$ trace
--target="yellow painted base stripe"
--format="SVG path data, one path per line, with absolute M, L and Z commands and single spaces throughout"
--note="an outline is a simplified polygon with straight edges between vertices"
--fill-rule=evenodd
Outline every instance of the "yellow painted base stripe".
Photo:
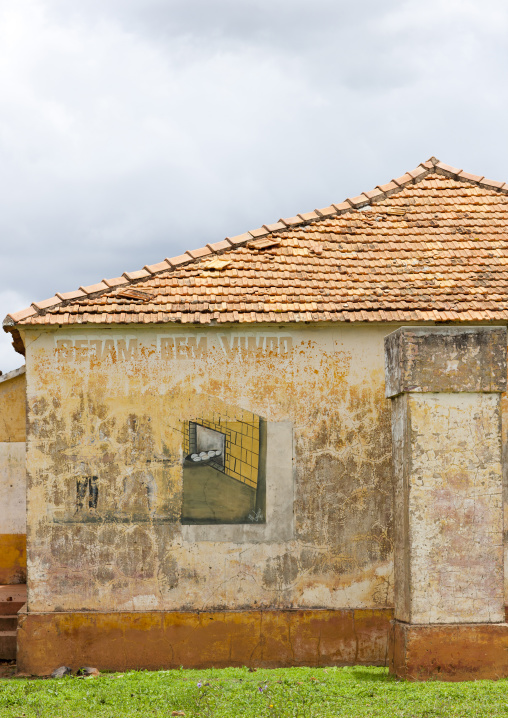
M 26 534 L 0 534 L 0 585 L 23 583 L 26 581 Z

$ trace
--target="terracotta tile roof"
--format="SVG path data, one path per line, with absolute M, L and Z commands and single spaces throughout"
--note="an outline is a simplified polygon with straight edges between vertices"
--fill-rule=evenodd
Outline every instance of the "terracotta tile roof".
M 409 173 L 344 202 L 282 220 L 139 270 L 42 301 L 7 317 L 3 328 L 16 334 L 16 326 L 45 324 L 182 323 L 360 321 L 461 321 L 508 320 L 508 184 L 488 180 L 444 164 L 433 158 Z

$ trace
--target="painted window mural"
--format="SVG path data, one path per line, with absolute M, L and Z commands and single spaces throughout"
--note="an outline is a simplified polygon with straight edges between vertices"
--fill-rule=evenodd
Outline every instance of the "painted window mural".
M 239 523 L 264 523 L 266 512 L 265 466 L 266 462 L 266 423 L 261 417 L 246 411 L 239 411 L 230 416 L 226 413 L 197 418 L 192 421 L 185 421 L 183 429 L 184 444 L 182 524 Z

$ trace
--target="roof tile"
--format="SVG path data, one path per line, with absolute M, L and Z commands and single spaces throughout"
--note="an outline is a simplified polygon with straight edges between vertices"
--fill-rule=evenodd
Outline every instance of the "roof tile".
M 166 258 L 165 261 L 169 263 L 173 267 L 177 267 L 182 265 L 187 264 L 193 260 L 188 254 L 184 254 L 171 258 Z
M 417 168 L 408 172 L 408 173 L 413 179 L 422 178 L 428 174 L 428 170 L 421 166 Z
M 409 173 L 405 173 L 405 174 L 398 178 L 393 179 L 392 181 L 400 187 L 412 181 L 412 177 Z
M 332 216 L 336 214 L 336 209 L 331 204 L 330 206 L 320 209 L 318 209 L 314 210 L 316 214 L 320 216 L 321 217 L 328 217 Z
M 8 315 L 13 321 L 18 322 L 23 320 L 37 313 L 37 310 L 32 306 L 24 309 L 17 312 L 11 313 Z
M 231 245 L 235 246 L 246 242 L 252 239 L 253 235 L 253 232 L 248 232 L 232 237 L 227 237 L 226 239 Z M 267 233 L 269 232 L 265 232 L 265 234 Z
M 144 268 L 73 292 L 63 293 L 9 316 L 5 329 L 17 332 L 15 324 L 166 323 L 329 321 L 508 321 L 508 281 L 505 277 L 508 264 L 508 185 L 450 168 L 432 158 L 404 176 L 350 200 L 284 220 Z M 370 212 L 358 209 L 375 201 Z
M 149 265 L 145 265 L 144 269 L 151 274 L 155 274 L 159 272 L 164 271 L 170 268 L 170 265 L 164 259 L 163 261 L 155 264 Z
M 355 208 L 359 208 L 364 206 L 369 203 L 369 199 L 365 194 L 361 194 L 361 195 L 352 198 L 348 198 L 347 201 L 348 202 Z
M 61 293 L 57 292 L 55 296 L 56 296 L 62 301 L 66 301 L 75 299 L 87 296 L 86 293 L 80 290 L 70 291 L 71 292 Z
M 349 202 L 345 201 L 344 202 L 336 204 L 334 203 L 333 205 L 337 211 L 337 212 L 342 213 L 346 211 L 350 211 L 351 209 L 351 205 Z
M 396 190 L 398 192 L 400 188 L 399 187 L 394 181 L 392 181 L 388 183 L 383 185 L 379 185 L 378 188 L 379 189 L 385 194 L 392 193 Z
M 440 169 L 446 172 L 450 173 L 454 175 L 460 175 L 461 170 L 441 162 L 436 163 L 436 169 Z
M 285 224 L 285 225 L 289 226 L 298 225 L 302 223 L 302 219 L 298 216 L 297 218 L 296 216 L 289 218 L 279 220 Z
M 195 250 L 189 250 L 185 253 L 187 254 L 193 259 L 199 259 L 203 257 L 208 256 L 214 252 L 207 247 L 203 247 Z
M 123 276 L 119 277 L 110 279 L 104 279 L 101 281 L 109 287 L 114 287 L 126 284 L 130 282 Z
M 499 189 L 506 187 L 505 183 L 492 180 L 487 180 L 489 179 L 482 178 L 482 180 L 480 180 L 480 184 L 483 186 L 488 188 Z
M 269 234 L 270 233 L 286 228 L 286 226 L 282 221 L 278 221 L 278 222 L 268 225 L 263 225 L 264 228 L 268 230 Z
M 87 295 L 96 293 L 104 290 L 109 288 L 105 282 L 101 282 L 96 284 L 87 286 L 86 287 L 80 286 L 79 289 Z
M 233 245 L 226 239 L 222 241 L 205 245 L 212 251 L 218 253 L 218 252 L 222 252 L 230 248 Z
M 248 233 L 252 236 L 249 238 L 257 238 L 268 235 L 270 232 L 264 227 L 260 228 L 252 230 Z
M 140 269 L 142 270 L 138 270 L 130 272 L 125 272 L 124 271 L 123 276 L 129 280 L 132 281 L 150 276 L 150 272 L 149 271 L 145 269 Z
M 466 172 L 462 170 L 458 175 L 461 179 L 464 179 L 472 181 L 478 183 L 483 179 L 483 176 L 476 175 Z
M 377 201 L 385 198 L 386 196 L 384 192 L 380 189 L 379 188 L 375 188 L 375 189 L 362 193 L 372 202 L 373 201 Z
M 32 307 L 39 310 L 44 310 L 49 308 L 55 305 L 60 303 L 61 301 L 57 295 L 48 299 L 37 302 L 32 302 Z

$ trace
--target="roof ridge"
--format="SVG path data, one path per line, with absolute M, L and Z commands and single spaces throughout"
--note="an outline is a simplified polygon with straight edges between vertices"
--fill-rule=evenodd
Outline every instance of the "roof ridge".
M 12 379 L 25 373 L 26 371 L 26 365 L 22 365 L 22 366 L 8 372 L 4 374 L 0 371 L 0 383 L 8 381 Z
M 145 279 L 215 255 L 221 254 L 235 248 L 276 233 L 347 213 L 381 201 L 426 178 L 429 174 L 436 173 L 457 180 L 465 181 L 487 189 L 498 191 L 508 195 L 508 183 L 489 180 L 482 176 L 472 174 L 443 163 L 433 156 L 421 163 L 414 169 L 383 185 L 378 185 L 371 190 L 337 204 L 333 203 L 327 207 L 296 215 L 255 229 L 194 250 L 188 250 L 183 254 L 152 265 L 146 265 L 140 270 L 123 273 L 119 278 L 103 279 L 98 283 L 87 286 L 80 286 L 78 290 L 62 293 L 56 292 L 54 296 L 39 302 L 33 302 L 29 307 L 14 313 L 8 313 L 3 322 L 4 330 L 34 315 L 44 315 L 47 310 L 59 305 L 66 305 L 85 297 L 94 298 L 117 287 L 131 286 Z

